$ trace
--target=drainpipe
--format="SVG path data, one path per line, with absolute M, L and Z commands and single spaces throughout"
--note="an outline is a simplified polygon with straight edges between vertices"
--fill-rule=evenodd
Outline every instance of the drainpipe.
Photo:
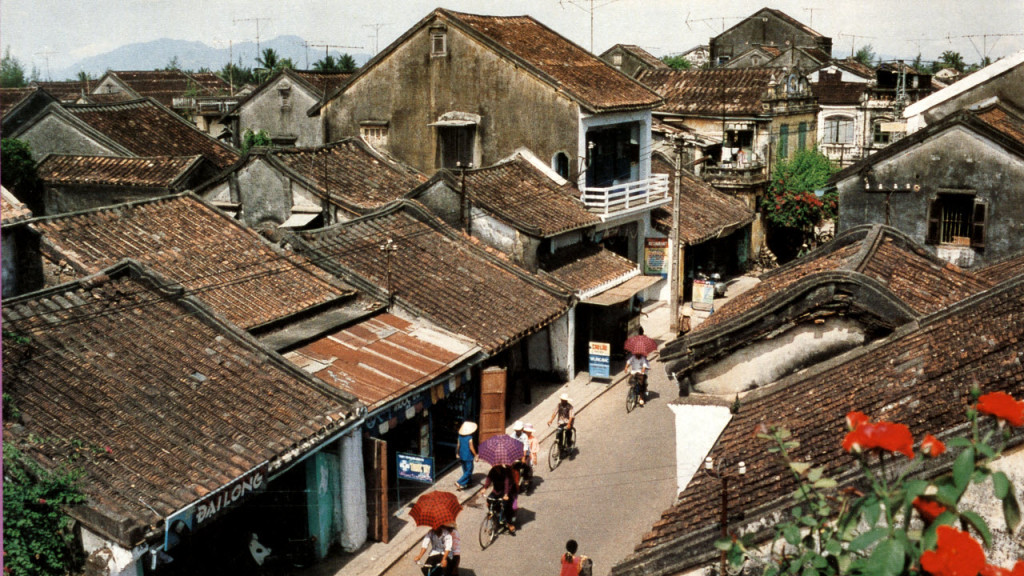
M 472 236 L 471 213 L 471 204 L 467 195 L 465 183 L 465 168 L 461 162 L 456 162 L 460 172 L 460 194 L 462 218 L 464 223 L 465 231 L 468 236 Z

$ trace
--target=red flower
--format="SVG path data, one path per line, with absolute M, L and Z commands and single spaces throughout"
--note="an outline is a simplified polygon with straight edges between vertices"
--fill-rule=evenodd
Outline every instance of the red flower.
M 869 422 L 871 420 L 866 415 L 858 411 L 852 411 L 847 414 L 846 421 L 849 430 L 854 430 L 861 425 Z
M 937 457 L 946 451 L 946 447 L 945 444 L 933 436 L 928 433 L 922 441 L 920 449 L 926 455 L 930 457 Z
M 931 523 L 940 515 L 948 509 L 946 507 L 931 499 L 917 497 L 913 500 L 912 504 L 926 523 Z
M 942 525 L 937 528 L 938 539 L 936 549 L 926 551 L 920 556 L 921 567 L 932 576 L 976 576 L 986 565 L 984 552 L 980 544 L 968 534 L 946 525 Z
M 39 498 L 38 501 L 39 504 L 44 505 L 48 502 L 43 498 Z
M 1012 426 L 1017 427 L 1024 426 L 1024 401 L 1018 401 L 1008 394 L 1000 391 L 986 394 L 981 396 L 978 403 L 977 408 L 979 412 L 993 416 L 1001 420 L 1007 421 Z
M 980 574 L 982 576 L 1024 576 L 1024 559 L 1016 562 L 1013 568 L 1009 569 L 987 564 L 981 569 Z
M 891 452 L 900 452 L 909 458 L 913 458 L 913 438 L 907 425 L 885 422 L 865 422 L 847 434 L 843 442 L 843 448 L 848 452 L 860 452 L 866 450 L 879 449 Z

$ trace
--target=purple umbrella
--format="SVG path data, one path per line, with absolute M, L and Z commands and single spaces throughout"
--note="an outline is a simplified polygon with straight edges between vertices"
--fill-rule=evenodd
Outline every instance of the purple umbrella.
M 525 451 L 523 443 L 516 439 L 506 434 L 489 437 L 481 443 L 478 449 L 478 457 L 493 466 L 500 465 L 509 465 L 522 459 Z

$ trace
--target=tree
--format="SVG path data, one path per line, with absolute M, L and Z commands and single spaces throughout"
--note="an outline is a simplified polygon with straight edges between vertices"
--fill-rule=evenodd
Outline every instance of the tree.
M 87 501 L 78 488 L 82 472 L 73 470 L 46 471 L 15 448 L 5 443 L 3 454 L 4 573 L 46 576 L 61 576 L 75 572 L 83 559 L 76 546 L 72 519 L 65 513 L 64 509 Z
M 937 64 L 937 69 L 948 68 L 952 68 L 959 72 L 963 72 L 966 66 L 965 62 L 959 52 L 948 50 L 941 53 L 940 60 Z
M 912 67 L 916 70 L 923 73 L 927 73 L 930 71 L 923 61 L 920 51 L 915 58 L 912 63 Z
M 334 57 L 330 55 L 326 55 L 323 59 L 314 62 L 312 69 L 321 72 L 328 72 L 333 73 L 340 72 L 340 68 L 337 61 L 335 61 Z
M 670 67 L 677 70 L 688 70 L 692 68 L 692 64 L 688 59 L 681 55 L 664 56 L 661 60 Z
M 0 183 L 25 204 L 36 215 L 42 215 L 44 211 L 42 196 L 42 183 L 38 176 L 36 163 L 32 156 L 30 147 L 26 142 L 11 138 L 4 138 L 0 143 Z
M 182 68 L 179 59 L 177 55 L 174 55 L 168 62 L 162 70 L 169 71 L 173 71 L 175 70 L 180 71 Z
M 26 85 L 26 81 L 25 70 L 19 60 L 11 55 L 10 46 L 6 46 L 3 57 L 0 60 L 0 87 L 8 88 L 15 87 L 22 87 Z
M 866 66 L 871 67 L 876 59 L 876 55 L 873 49 L 872 45 L 868 44 L 859 48 L 854 55 L 854 60 L 858 61 Z
M 94 79 L 92 76 L 83 70 L 80 70 L 76 77 L 77 81 L 78 81 L 84 84 L 93 81 Z
M 242 66 L 240 57 L 238 64 L 228 62 L 217 74 L 219 77 L 233 86 L 237 87 L 256 81 L 251 68 Z
M 354 73 L 358 68 L 355 60 L 349 53 L 343 53 L 338 60 L 339 72 L 344 73 Z
M 828 180 L 837 170 L 830 160 L 818 150 L 799 150 L 791 159 L 779 161 L 774 170 L 767 197 L 762 201 L 762 208 L 768 221 L 777 226 L 796 229 L 803 233 L 805 240 L 813 234 L 813 228 L 821 222 L 836 217 L 838 204 L 837 193 L 834 189 L 819 196 L 814 192 L 824 188 Z

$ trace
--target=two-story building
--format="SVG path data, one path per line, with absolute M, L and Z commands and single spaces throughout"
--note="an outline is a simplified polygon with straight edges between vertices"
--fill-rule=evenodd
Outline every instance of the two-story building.
M 779 10 L 765 7 L 709 40 L 710 60 L 713 66 L 721 66 L 753 48 L 766 47 L 778 50 L 786 50 L 790 48 L 806 48 L 825 53 L 830 59 L 832 51 L 832 39 L 819 33 Z
M 528 148 L 564 178 L 577 183 L 584 204 L 603 220 L 597 229 L 616 251 L 637 262 L 649 224 L 650 209 L 668 202 L 666 179 L 650 173 L 651 110 L 662 101 L 658 95 L 529 16 L 503 17 L 476 15 L 436 9 L 400 37 L 309 113 L 321 115 L 325 142 L 358 135 L 370 128 L 394 156 L 429 175 L 443 168 L 488 166 L 510 156 L 521 147 Z

